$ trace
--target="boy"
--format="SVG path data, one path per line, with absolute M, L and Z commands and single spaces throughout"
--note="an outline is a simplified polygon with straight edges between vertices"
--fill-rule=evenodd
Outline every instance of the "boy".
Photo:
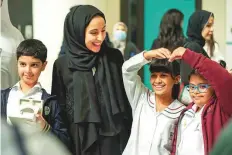
M 193 52 L 188 49 L 182 47 L 175 49 L 169 60 L 172 61 L 177 59 L 181 59 L 190 65 L 194 70 L 190 75 L 189 80 L 189 84 L 187 88 L 193 101 L 181 114 L 178 121 L 177 125 L 175 129 L 172 150 L 172 155 L 184 155 L 188 154 L 199 155 L 208 155 L 216 141 L 222 129 L 228 122 L 232 115 L 232 103 L 231 105 L 232 97 L 232 77 L 227 70 L 222 67 L 217 63 L 207 58 L 201 54 Z
M 20 43 L 18 47 L 16 52 L 17 56 L 18 74 L 20 78 L 20 81 L 10 88 L 1 91 L 1 114 L 2 118 L 6 120 L 9 124 L 13 124 L 12 123 L 9 117 L 15 114 L 18 114 L 20 110 L 18 105 L 20 99 L 27 99 L 44 100 L 43 110 L 43 114 L 36 114 L 36 122 L 39 126 L 43 132 L 51 132 L 55 134 L 65 145 L 69 147 L 70 139 L 67 130 L 66 126 L 62 120 L 61 115 L 60 108 L 54 96 L 49 95 L 41 86 L 38 80 L 41 72 L 45 69 L 47 62 L 46 63 L 47 53 L 47 49 L 44 44 L 40 41 L 35 39 L 29 39 Z
M 171 143 L 172 137 L 174 130 L 174 123 L 177 119 L 185 106 L 177 100 L 178 95 L 179 91 L 180 69 L 179 63 L 176 61 L 169 63 L 167 58 L 169 58 L 171 52 L 164 48 L 159 48 L 161 49 L 152 50 L 148 52 L 143 52 L 134 56 L 124 63 L 122 68 L 124 85 L 126 90 L 127 96 L 131 105 L 133 114 L 133 121 L 130 138 L 124 151 L 122 155 L 169 155 L 171 150 Z M 154 93 L 146 88 L 141 81 L 140 77 L 137 74 L 140 68 L 149 63 L 153 59 L 154 59 L 151 63 L 150 68 L 151 76 L 150 80 Z

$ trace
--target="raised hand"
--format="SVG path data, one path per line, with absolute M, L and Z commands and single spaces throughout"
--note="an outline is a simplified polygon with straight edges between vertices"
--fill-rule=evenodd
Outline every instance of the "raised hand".
M 232 69 L 230 69 L 229 72 L 232 76 Z
M 171 53 L 168 49 L 164 48 L 158 48 L 160 49 L 151 50 L 145 53 L 144 54 L 144 58 L 148 60 L 150 60 L 154 58 L 158 59 L 162 59 L 169 58 L 171 54 Z
M 178 47 L 178 48 L 174 50 L 169 59 L 170 63 L 171 62 L 178 59 L 182 59 L 182 57 L 186 50 L 186 48 L 182 47 Z

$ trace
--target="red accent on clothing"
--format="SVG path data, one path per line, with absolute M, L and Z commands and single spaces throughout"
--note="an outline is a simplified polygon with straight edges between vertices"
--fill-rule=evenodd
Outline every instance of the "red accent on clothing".
M 202 120 L 202 132 L 204 141 L 204 145 L 205 155 L 208 155 L 217 139 L 222 129 L 228 122 L 232 115 L 232 77 L 227 70 L 226 70 L 217 63 L 207 58 L 201 54 L 191 51 L 187 49 L 183 56 L 183 60 L 187 63 L 193 68 L 197 70 L 211 85 L 215 91 L 216 97 L 211 100 L 208 104 L 206 104 L 202 113 L 201 122 Z M 192 107 L 195 103 L 191 103 L 181 114 L 176 125 L 174 133 L 174 137 L 172 147 L 171 155 L 176 155 L 177 145 L 176 143 L 177 141 L 178 125 L 183 117 L 184 113 L 187 109 L 193 108 Z
M 186 105 L 182 105 L 182 106 L 176 108 L 172 108 L 166 107 L 171 110 L 176 110 Z

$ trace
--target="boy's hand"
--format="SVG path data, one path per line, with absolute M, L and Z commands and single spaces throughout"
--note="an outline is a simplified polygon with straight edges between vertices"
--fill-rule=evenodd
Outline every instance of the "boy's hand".
M 171 62 L 178 59 L 182 59 L 182 57 L 184 54 L 186 50 L 186 48 L 182 47 L 178 47 L 180 48 L 175 49 L 171 55 L 169 59 L 170 63 Z
M 151 50 L 145 53 L 144 52 L 144 57 L 146 60 L 150 60 L 154 58 L 161 59 L 169 58 L 171 54 L 171 53 L 168 49 L 164 48 L 158 48 L 160 49 Z
M 39 114 L 36 114 L 36 122 L 40 125 L 42 129 L 44 129 L 47 122 L 46 121 L 43 117 L 41 113 L 37 113 Z

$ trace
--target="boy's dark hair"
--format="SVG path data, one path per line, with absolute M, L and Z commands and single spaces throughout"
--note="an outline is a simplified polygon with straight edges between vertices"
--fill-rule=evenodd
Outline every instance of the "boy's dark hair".
M 150 69 L 149 67 L 151 73 L 158 72 L 162 72 L 171 74 L 171 75 L 173 78 L 179 75 L 180 75 L 180 65 L 178 61 L 169 62 L 168 59 L 153 59 L 150 65 Z M 173 86 L 172 93 L 172 98 L 177 100 L 178 96 L 180 89 L 180 84 L 178 83 Z
M 47 49 L 45 45 L 39 40 L 35 39 L 28 39 L 23 41 L 22 41 L 17 48 L 16 52 L 17 54 L 17 60 L 18 60 L 20 56 L 31 56 L 35 58 L 40 59 L 42 62 L 43 63 L 46 61 L 47 57 Z

